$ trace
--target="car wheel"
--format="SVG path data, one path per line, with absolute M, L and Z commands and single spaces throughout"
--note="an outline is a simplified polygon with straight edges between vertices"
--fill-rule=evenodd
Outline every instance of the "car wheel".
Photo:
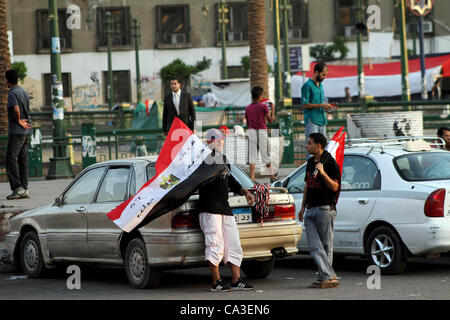
M 45 266 L 43 261 L 43 257 L 39 239 L 35 231 L 31 231 L 26 233 L 21 242 L 20 247 L 20 260 L 22 268 L 24 273 L 30 277 L 36 278 L 43 274 L 45 270 Z
M 390 227 L 383 226 L 377 228 L 370 233 L 366 245 L 366 255 L 371 265 L 377 265 L 380 269 L 382 274 L 399 274 L 403 272 L 406 267 L 407 263 L 406 259 L 404 257 L 404 248 L 400 238 L 396 232 Z
M 150 267 L 148 263 L 147 254 L 146 248 L 144 242 L 141 238 L 133 238 L 129 243 L 127 247 L 125 258 L 125 264 L 126 274 L 130 284 L 132 287 L 140 289 L 147 288 L 153 288 L 158 286 L 160 278 L 160 274 L 158 270 Z
M 275 259 L 272 256 L 272 258 L 266 261 L 251 260 L 245 261 L 242 262 L 241 268 L 245 274 L 248 278 L 257 279 L 261 279 L 265 278 L 270 274 L 273 269 Z

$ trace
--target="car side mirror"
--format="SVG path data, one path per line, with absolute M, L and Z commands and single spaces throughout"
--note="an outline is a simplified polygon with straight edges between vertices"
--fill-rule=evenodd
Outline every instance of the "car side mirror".
M 54 206 L 55 205 L 56 206 L 60 206 L 62 204 L 61 201 L 60 197 L 59 197 L 55 198 Z

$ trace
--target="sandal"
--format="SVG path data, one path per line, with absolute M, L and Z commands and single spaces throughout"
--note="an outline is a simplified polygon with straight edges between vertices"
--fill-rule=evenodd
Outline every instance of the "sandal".
M 336 279 L 331 279 L 327 280 L 320 281 L 322 280 L 320 280 L 311 284 L 309 287 L 310 288 L 318 288 L 320 289 L 333 288 L 337 287 L 339 285 L 339 281 Z

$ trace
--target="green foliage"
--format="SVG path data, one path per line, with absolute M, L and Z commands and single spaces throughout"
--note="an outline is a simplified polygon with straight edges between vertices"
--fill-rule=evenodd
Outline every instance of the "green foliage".
M 22 83 L 27 75 L 27 68 L 24 62 L 23 62 L 18 61 L 11 64 L 11 69 L 16 70 L 18 73 L 19 78 Z
M 314 58 L 319 61 L 327 62 L 328 61 L 332 61 L 338 59 L 342 59 L 346 58 L 349 51 L 346 45 L 347 39 L 341 36 L 336 38 L 332 45 L 317 45 L 310 48 L 310 55 Z M 337 59 L 335 55 L 337 53 L 341 54 Z
M 188 81 L 191 75 L 197 74 L 207 69 L 211 66 L 211 59 L 206 59 L 204 56 L 202 60 L 193 65 L 189 65 L 185 64 L 182 60 L 178 59 L 174 60 L 169 64 L 163 67 L 160 71 L 160 76 L 162 80 L 166 82 L 169 81 L 175 77 L 180 77 L 183 82 Z
M 245 74 L 249 75 L 250 71 L 250 57 L 248 56 L 243 56 L 241 59 L 241 64 L 244 69 L 245 73 Z M 273 73 L 273 71 L 270 65 L 268 63 L 268 73 L 271 74 Z

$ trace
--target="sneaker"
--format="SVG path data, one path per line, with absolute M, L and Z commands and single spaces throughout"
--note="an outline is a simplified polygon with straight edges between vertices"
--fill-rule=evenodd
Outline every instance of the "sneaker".
M 25 197 L 25 190 L 23 188 L 19 188 L 12 192 L 12 194 L 8 195 L 6 198 L 9 200 L 20 199 Z
M 22 197 L 26 198 L 30 198 L 30 196 L 29 189 L 27 188 L 25 189 L 24 190 L 24 196 Z
M 211 289 L 212 292 L 220 292 L 218 291 L 226 292 L 231 291 L 230 287 L 224 284 L 222 279 L 219 279 L 216 283 Z
M 255 289 L 251 285 L 245 282 L 240 278 L 236 281 L 236 282 L 231 284 L 231 288 L 236 291 L 249 291 Z

